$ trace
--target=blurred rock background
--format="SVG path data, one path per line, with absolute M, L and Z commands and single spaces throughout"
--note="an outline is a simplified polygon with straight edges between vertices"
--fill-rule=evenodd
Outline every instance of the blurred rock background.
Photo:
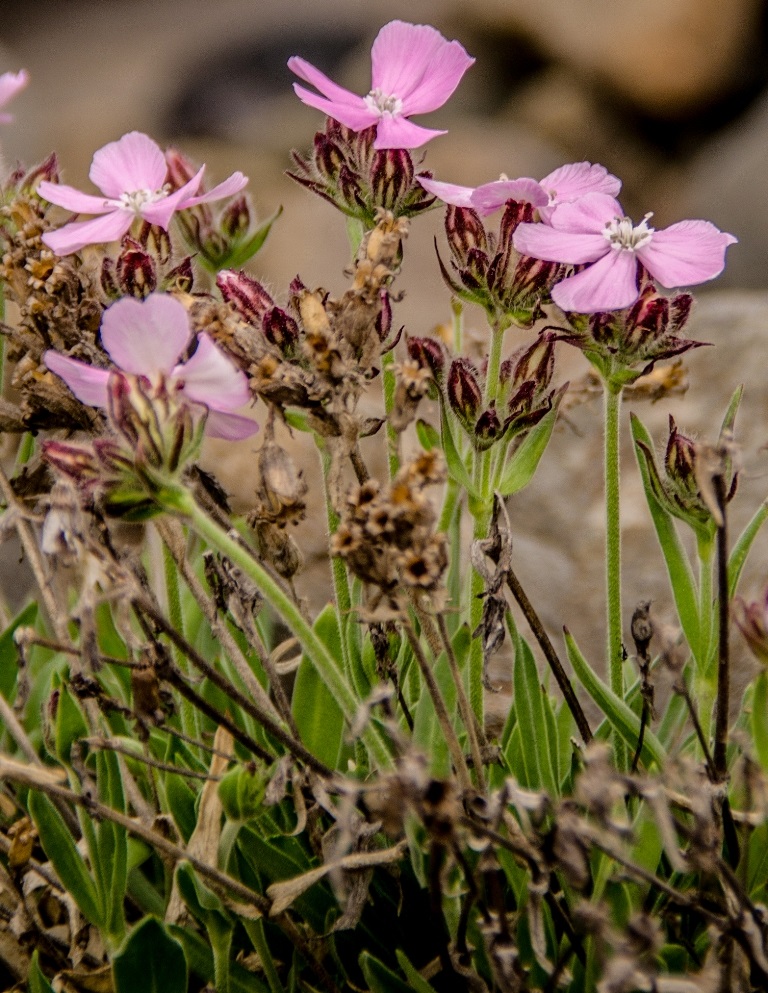
M 68 183 L 84 185 L 93 150 L 131 129 L 145 130 L 161 143 L 176 143 L 221 178 L 237 167 L 251 176 L 250 190 L 263 217 L 282 204 L 286 210 L 252 268 L 280 295 L 298 271 L 307 284 L 343 290 L 347 246 L 341 217 L 284 177 L 290 147 L 307 148 L 322 118 L 293 97 L 286 59 L 298 53 L 359 93 L 369 88 L 369 45 L 380 25 L 395 17 L 434 24 L 478 57 L 452 101 L 432 118 L 451 133 L 429 144 L 425 163 L 439 179 L 472 185 L 506 174 L 540 177 L 564 161 L 597 160 L 624 179 L 623 205 L 637 219 L 652 209 L 656 227 L 687 217 L 706 217 L 737 236 L 724 276 L 701 292 L 691 333 L 718 346 L 695 351 L 687 361 L 691 392 L 638 411 L 663 444 L 670 410 L 684 431 L 712 440 L 731 392 L 740 381 L 746 387 L 741 426 L 744 495 L 734 507 L 734 529 L 744 523 L 768 489 L 763 445 L 767 440 L 768 299 L 765 254 L 768 243 L 768 2 L 759 0 L 487 0 L 478 5 L 449 0 L 400 0 L 365 5 L 345 0 L 83 0 L 4 0 L 0 14 L 0 70 L 28 68 L 32 82 L 12 106 L 18 120 L 0 135 L 5 160 L 32 163 L 57 149 Z M 565 622 L 596 658 L 602 655 L 601 457 L 599 402 L 577 409 L 558 432 L 535 483 L 512 504 L 522 575 L 554 635 Z M 674 615 L 630 453 L 625 452 L 626 619 L 637 599 L 653 597 L 659 621 Z M 407 292 L 395 315 L 416 335 L 449 318 L 448 295 L 434 266 L 433 237 L 442 235 L 438 211 L 414 225 L 399 286 Z M 242 458 L 230 450 L 209 456 L 244 502 Z M 764 542 L 753 558 L 745 586 L 752 594 L 768 576 Z M 310 561 L 322 551 L 317 527 L 304 525 L 299 539 Z M 561 352 L 562 378 L 584 374 L 579 355 Z

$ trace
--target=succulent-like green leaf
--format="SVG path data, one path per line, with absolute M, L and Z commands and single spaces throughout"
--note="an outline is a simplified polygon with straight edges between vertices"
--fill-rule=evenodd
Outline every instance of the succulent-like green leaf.
M 162 922 L 153 917 L 146 917 L 132 929 L 120 951 L 115 956 L 112 963 L 115 993 L 183 993 L 187 993 L 187 965 L 183 949 L 179 942 L 169 934 Z

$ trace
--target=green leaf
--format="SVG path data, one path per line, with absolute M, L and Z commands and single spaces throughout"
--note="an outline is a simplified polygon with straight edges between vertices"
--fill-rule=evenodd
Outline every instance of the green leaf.
M 229 970 L 234 921 L 218 897 L 200 881 L 190 863 L 183 861 L 178 864 L 175 877 L 179 892 L 189 910 L 205 928 L 213 951 L 215 986 L 217 993 L 229 993 Z
M 70 893 L 85 918 L 96 927 L 103 927 L 104 919 L 96 886 L 65 822 L 48 797 L 39 792 L 33 791 L 29 793 L 28 808 L 37 828 L 41 844 L 66 890 Z
M 234 269 L 243 267 L 262 247 L 274 223 L 282 213 L 284 207 L 280 206 L 271 217 L 258 227 L 248 239 L 234 248 L 221 262 L 218 268 L 227 268 Z
M 307 657 L 303 655 L 297 672 L 292 701 L 292 710 L 302 743 L 319 759 L 331 768 L 335 769 L 343 741 L 344 727 L 343 713 L 331 691 L 327 688 L 317 669 Z M 328 647 L 331 657 L 341 665 L 343 655 L 335 608 L 329 603 L 317 618 L 314 628 L 321 641 Z
M 38 952 L 36 949 L 32 954 L 28 977 L 28 983 L 29 993 L 54 993 L 53 989 L 39 967 Z
M 284 416 L 285 420 L 289 427 L 306 433 L 310 433 L 314 430 L 310 425 L 306 414 L 300 411 L 290 410 L 284 410 Z
M 441 445 L 446 461 L 449 475 L 467 491 L 468 495 L 477 499 L 479 496 L 472 482 L 463 460 L 456 447 L 451 428 L 451 419 L 445 404 L 442 400 L 440 404 L 441 412 Z
M 373 993 L 412 993 L 413 987 L 405 982 L 395 973 L 380 961 L 365 950 L 360 956 L 359 963 L 365 977 Z
M 753 739 L 756 756 L 763 769 L 768 772 L 768 672 L 762 671 L 757 677 L 754 683 L 751 718 Z
M 729 598 L 733 598 L 736 592 L 743 568 L 754 541 L 768 515 L 768 501 L 764 501 L 760 506 L 739 537 L 731 552 L 728 564 Z
M 556 796 L 558 791 L 556 771 L 553 765 L 553 752 L 557 747 L 557 742 L 550 740 L 549 728 L 544 708 L 549 703 L 547 695 L 541 686 L 535 659 L 528 643 L 518 635 L 515 646 L 515 658 L 513 670 L 514 702 L 529 780 L 529 789 L 544 789 L 552 796 Z
M 18 673 L 18 651 L 15 641 L 15 632 L 20 627 L 34 626 L 38 613 L 38 604 L 34 602 L 29 604 L 20 611 L 0 636 L 0 692 L 8 701 L 12 701 Z
M 210 985 L 214 983 L 214 970 L 213 957 L 210 947 L 199 934 L 187 928 L 175 925 L 168 925 L 168 932 L 182 945 L 190 971 Z M 230 966 L 230 974 L 229 987 L 230 993 L 270 993 L 269 988 L 256 974 L 245 969 L 236 961 L 231 961 Z
M 179 776 L 173 774 L 169 774 L 164 777 L 164 788 L 167 806 L 180 833 L 185 843 L 189 841 L 196 825 L 195 794 L 187 782 Z
M 263 771 L 250 765 L 238 765 L 224 775 L 218 787 L 218 792 L 225 814 L 231 821 L 244 822 L 256 817 L 262 810 L 266 785 Z
M 424 979 L 401 950 L 399 948 L 396 952 L 396 956 L 399 964 L 406 976 L 412 989 L 418 993 L 435 993 L 434 987 Z
M 423 448 L 427 451 L 440 446 L 440 436 L 438 431 L 429 423 L 421 419 L 417 419 L 416 424 L 416 431 L 418 439 Z
M 170 935 L 163 924 L 154 917 L 147 917 L 132 929 L 120 951 L 113 957 L 112 968 L 116 993 L 187 993 L 187 965 L 184 951 L 180 943 Z
M 77 741 L 88 736 L 89 732 L 87 724 L 78 704 L 73 697 L 66 684 L 62 683 L 59 689 L 54 722 L 54 747 L 57 758 L 64 764 L 69 764 L 72 745 Z
M 438 777 L 450 775 L 451 763 L 449 749 L 436 714 L 432 698 L 425 686 L 423 687 L 413 714 L 414 724 L 413 743 L 428 756 L 432 775 Z M 434 676 L 449 715 L 458 715 L 457 691 L 446 654 L 442 653 L 433 667 Z M 457 659 L 466 658 L 466 647 L 464 653 L 456 652 Z M 463 627 L 458 633 L 457 637 L 462 634 Z M 452 723 L 457 727 L 457 720 Z M 463 640 L 467 637 L 464 633 Z
M 696 585 L 690 563 L 681 542 L 672 516 L 658 501 L 653 491 L 648 454 L 653 452 L 653 442 L 645 427 L 633 413 L 630 417 L 637 460 L 650 512 L 665 561 L 680 622 L 688 644 L 692 651 L 699 643 L 700 621 Z M 698 660 L 703 664 L 705 660 Z
M 636 749 L 640 728 L 640 719 L 597 675 L 583 656 L 567 628 L 564 632 L 567 652 L 571 663 L 578 679 L 604 714 L 611 725 L 620 735 L 631 749 Z M 666 757 L 665 750 L 651 729 L 646 727 L 642 752 L 642 761 L 649 768 L 653 763 L 662 768 Z
M 102 820 L 96 828 L 97 855 L 95 868 L 101 903 L 106 913 L 102 928 L 115 942 L 122 940 L 125 930 L 124 903 L 128 873 L 128 854 L 127 833 L 124 827 L 108 820 Z M 102 803 L 121 813 L 125 813 L 125 802 L 119 765 L 116 753 L 108 750 L 102 750 L 96 753 L 97 785 Z
M 548 413 L 529 431 L 520 445 L 507 462 L 497 488 L 502 496 L 507 497 L 522 490 L 530 482 L 547 447 L 557 418 L 562 392 Z

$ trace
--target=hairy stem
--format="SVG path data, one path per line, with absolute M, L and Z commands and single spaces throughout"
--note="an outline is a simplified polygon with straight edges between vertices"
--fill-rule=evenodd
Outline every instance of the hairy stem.
M 621 389 L 604 383 L 604 462 L 606 525 L 606 592 L 607 614 L 607 658 L 610 688 L 620 699 L 624 700 L 624 657 L 622 631 L 620 484 L 620 419 Z M 616 734 L 613 739 L 617 766 L 621 771 L 627 768 L 627 752 L 623 740 Z

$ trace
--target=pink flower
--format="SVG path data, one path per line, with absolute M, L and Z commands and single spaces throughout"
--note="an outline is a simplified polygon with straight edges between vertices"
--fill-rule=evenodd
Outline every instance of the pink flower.
M 525 201 L 538 208 L 541 219 L 547 222 L 555 205 L 571 202 L 588 193 L 597 192 L 617 196 L 622 182 L 600 165 L 587 162 L 581 162 L 562 166 L 547 175 L 539 182 L 527 177 L 511 180 L 503 176 L 498 180 L 474 188 L 445 183 L 418 177 L 420 184 L 429 192 L 451 205 L 472 208 L 482 216 L 486 216 L 501 208 L 508 200 Z
M 102 192 L 103 196 L 85 194 L 67 185 L 42 181 L 38 187 L 39 194 L 50 202 L 75 212 L 100 215 L 88 220 L 66 224 L 60 230 L 43 234 L 43 241 L 58 255 L 71 254 L 86 246 L 120 239 L 128 232 L 137 217 L 168 230 L 173 212 L 235 194 L 246 185 L 248 179 L 239 172 L 233 173 L 229 178 L 204 195 L 196 195 L 202 181 L 204 166 L 180 189 L 170 192 L 167 163 L 160 147 L 145 134 L 133 131 L 95 152 L 89 175 L 92 181 Z
M 26 70 L 22 70 L 17 73 L 7 72 L 0 75 L 0 108 L 2 108 L 15 97 L 15 95 L 27 85 L 29 78 L 28 74 Z M 6 113 L 0 113 L 0 123 L 10 123 L 14 120 L 13 115 Z
M 637 226 L 625 215 L 618 201 L 603 193 L 590 193 L 575 201 L 554 206 L 548 224 L 521 223 L 513 235 L 513 246 L 521 253 L 546 261 L 587 266 L 583 270 L 559 282 L 552 290 L 552 298 L 563 310 L 584 313 L 604 312 L 630 307 L 638 298 L 638 267 L 640 263 L 663 287 L 670 288 L 699 284 L 718 276 L 724 268 L 726 247 L 738 241 L 734 236 L 721 232 L 711 223 L 701 220 L 682 221 L 658 231 L 648 225 L 649 213 Z
M 357 132 L 376 124 L 377 130 L 374 145 L 376 149 L 415 149 L 444 132 L 421 127 L 406 119 L 412 115 L 431 112 L 442 106 L 454 92 L 464 73 L 475 61 L 457 41 L 448 42 L 434 27 L 395 20 L 382 27 L 372 46 L 372 83 L 370 92 L 363 98 L 332 82 L 327 76 L 298 56 L 290 58 L 287 65 L 299 77 L 319 90 L 321 96 L 294 83 L 294 90 L 301 100 Z
M 130 375 L 145 377 L 151 385 L 159 385 L 163 379 L 168 390 L 208 409 L 207 434 L 235 441 L 249 436 L 259 429 L 255 422 L 232 412 L 250 400 L 250 393 L 246 377 L 205 333 L 198 334 L 196 351 L 188 361 L 179 364 L 178 359 L 188 348 L 192 334 L 187 313 L 183 305 L 172 296 L 156 293 L 143 300 L 132 298 L 121 299 L 106 310 L 101 327 L 101 343 L 119 370 Z M 46 366 L 66 383 L 78 399 L 87 405 L 106 408 L 108 404 L 108 382 L 113 373 L 108 370 L 94 367 L 49 349 L 44 355 Z

